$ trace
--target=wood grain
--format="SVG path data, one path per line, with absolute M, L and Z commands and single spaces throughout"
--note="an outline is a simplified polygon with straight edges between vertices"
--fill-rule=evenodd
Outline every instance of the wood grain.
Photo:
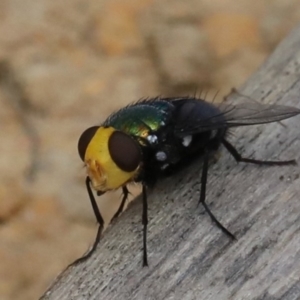
M 207 199 L 210 208 L 218 218 L 239 239 L 233 242 L 216 227 L 201 207 L 197 207 L 201 166 L 200 161 L 174 177 L 161 181 L 149 196 L 149 224 L 148 243 L 149 267 L 142 268 L 142 248 L 141 199 L 137 199 L 129 208 L 105 233 L 96 253 L 87 261 L 81 264 L 67 269 L 60 275 L 41 299 L 131 299 L 186 299 L 222 299 L 273 299 L 300 299 L 300 173 L 299 166 L 276 167 L 263 167 L 235 162 L 233 158 L 223 149 L 219 161 L 210 167 L 208 180 Z M 240 90 L 244 94 L 264 103 L 277 103 L 300 107 L 300 27 L 298 27 L 282 42 L 271 56 Z M 283 122 L 286 126 L 276 123 L 235 129 L 233 136 L 230 140 L 244 156 L 262 159 L 297 159 L 300 163 L 300 115 Z

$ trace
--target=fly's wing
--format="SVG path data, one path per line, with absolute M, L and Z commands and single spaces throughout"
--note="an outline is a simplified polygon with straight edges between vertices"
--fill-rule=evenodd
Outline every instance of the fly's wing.
M 178 106 L 177 119 L 175 127 L 175 133 L 179 136 L 198 133 L 217 129 L 251 125 L 269 123 L 286 119 L 294 116 L 300 114 L 300 109 L 292 107 L 280 105 L 273 105 L 263 104 L 253 101 L 246 101 L 236 104 L 232 104 L 222 103 L 217 106 L 203 100 L 189 99 L 182 103 Z
M 278 121 L 286 119 L 294 116 L 300 114 L 300 109 L 293 107 L 281 105 L 275 105 L 261 104 L 255 102 L 251 103 L 246 103 L 234 105 L 229 105 L 221 104 L 218 108 L 223 114 L 226 120 L 227 127 L 241 126 L 259 124 L 269 123 Z

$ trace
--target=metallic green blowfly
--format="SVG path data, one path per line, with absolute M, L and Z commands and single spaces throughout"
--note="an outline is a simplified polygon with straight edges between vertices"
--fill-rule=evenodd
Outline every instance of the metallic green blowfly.
M 148 222 L 147 209 L 147 188 L 153 187 L 158 179 L 170 175 L 192 163 L 197 158 L 202 157 L 203 162 L 199 203 L 203 205 L 206 211 L 219 228 L 230 237 L 234 239 L 234 235 L 219 222 L 210 210 L 205 201 L 205 196 L 209 159 L 216 150 L 222 145 L 226 148 L 236 161 L 261 165 L 289 165 L 296 164 L 295 160 L 281 161 L 265 161 L 247 158 L 243 158 L 234 147 L 228 141 L 226 137 L 229 128 L 233 127 L 269 123 L 289 118 L 299 114 L 300 110 L 290 106 L 260 104 L 256 102 L 242 102 L 236 105 L 227 103 L 216 105 L 197 98 L 179 97 L 177 98 L 157 98 L 142 100 L 121 109 L 110 116 L 101 125 L 92 127 L 83 132 L 78 143 L 78 151 L 87 171 L 86 185 L 89 196 L 99 227 L 96 239 L 92 248 L 86 255 L 76 261 L 81 261 L 87 258 L 92 254 L 100 240 L 104 222 L 93 195 L 91 186 L 96 190 L 98 196 L 115 189 L 122 188 L 123 196 L 120 206 L 113 218 L 117 218 L 123 210 L 128 194 L 127 184 L 131 182 L 140 182 L 142 186 L 143 208 L 142 216 L 143 230 L 143 266 L 148 265 L 147 256 L 147 226 Z

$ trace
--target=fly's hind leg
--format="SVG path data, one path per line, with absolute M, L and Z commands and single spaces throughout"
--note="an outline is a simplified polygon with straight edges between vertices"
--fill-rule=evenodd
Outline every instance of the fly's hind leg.
M 226 228 L 220 223 L 211 211 L 205 201 L 206 197 L 206 190 L 207 178 L 208 170 L 209 156 L 209 152 L 207 151 L 206 150 L 204 158 L 203 165 L 201 180 L 201 185 L 200 196 L 198 204 L 202 204 L 205 210 L 208 214 L 212 220 L 214 222 L 215 222 L 218 227 L 228 236 L 232 239 L 236 239 L 234 235 Z
M 224 139 L 222 139 L 222 143 L 229 152 L 234 158 L 237 162 L 242 162 L 255 164 L 260 165 L 278 166 L 291 165 L 297 165 L 296 160 L 278 161 L 268 161 L 252 159 L 242 157 L 231 143 Z

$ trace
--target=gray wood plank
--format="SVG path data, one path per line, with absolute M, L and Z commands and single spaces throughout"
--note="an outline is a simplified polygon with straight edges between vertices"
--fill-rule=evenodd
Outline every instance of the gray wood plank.
M 219 160 L 210 167 L 208 180 L 207 199 L 210 208 L 218 218 L 239 239 L 233 242 L 216 227 L 201 207 L 197 207 L 200 184 L 201 161 L 173 177 L 161 181 L 149 196 L 149 220 L 148 241 L 149 267 L 142 267 L 142 248 L 141 199 L 137 199 L 123 215 L 105 233 L 96 253 L 87 261 L 64 271 L 57 279 L 41 299 L 131 299 L 186 299 L 214 299 L 269 299 L 300 299 L 300 189 L 299 166 L 271 167 L 264 167 L 241 163 L 237 164 L 224 148 Z M 247 82 L 239 91 L 259 101 L 291 105 L 300 108 L 300 27 L 298 27 L 282 42 L 266 62 Z M 234 129 L 234 136 L 229 139 L 244 156 L 260 159 L 289 159 L 296 158 L 300 163 L 300 115 L 283 122 L 286 127 L 276 123 Z

